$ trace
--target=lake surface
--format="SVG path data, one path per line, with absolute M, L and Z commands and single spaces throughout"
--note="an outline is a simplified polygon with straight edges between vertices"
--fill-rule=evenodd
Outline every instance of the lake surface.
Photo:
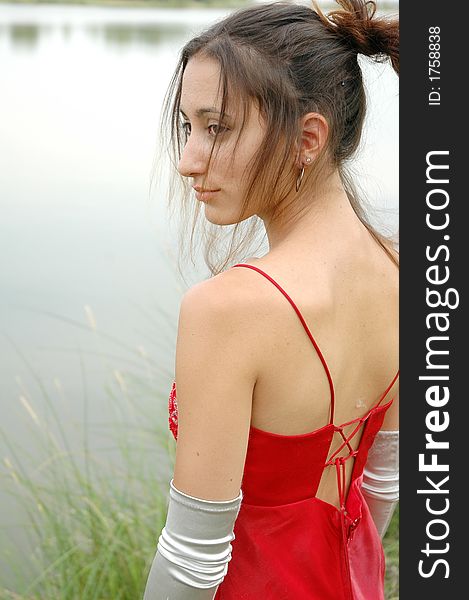
M 166 403 L 173 372 L 176 327 L 180 299 L 187 286 L 175 273 L 176 228 L 169 222 L 161 198 L 149 197 L 150 175 L 157 146 L 158 111 L 183 42 L 228 11 L 218 10 L 182 10 L 0 5 L 0 403 L 2 432 L 27 451 L 35 452 L 35 422 L 28 405 L 42 422 L 50 411 L 45 395 L 58 414 L 71 447 L 80 447 L 84 397 L 90 398 L 86 418 L 95 425 L 110 419 L 108 388 L 122 389 L 121 373 L 130 372 L 148 382 L 155 394 L 142 395 L 142 403 Z M 398 81 L 388 65 L 364 65 L 369 97 L 369 111 L 363 149 L 353 165 L 384 226 L 396 231 L 398 220 Z M 24 514 L 10 494 L 5 457 L 13 461 L 10 447 L 0 435 L 1 480 L 0 497 L 1 543 L 5 550 L 13 536 L 20 548 L 26 546 L 22 530 Z M 192 284 L 208 275 L 200 257 L 187 274 Z M 106 444 L 97 433 L 90 441 L 96 452 Z M 0 583 L 8 585 L 10 574 L 0 566 Z

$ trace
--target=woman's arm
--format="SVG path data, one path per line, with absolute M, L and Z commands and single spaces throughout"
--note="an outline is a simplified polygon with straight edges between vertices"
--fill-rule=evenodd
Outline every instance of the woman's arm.
M 252 407 L 252 396 L 257 377 L 259 363 L 257 357 L 258 336 L 251 312 L 252 300 L 239 286 L 240 276 L 234 272 L 227 272 L 192 287 L 183 298 L 180 311 L 176 349 L 176 375 L 179 416 L 174 483 L 179 490 L 202 499 L 213 500 L 228 500 L 237 496 L 241 486 L 248 441 Z
M 176 371 L 178 411 L 178 435 L 174 476 L 171 486 L 167 521 L 161 535 L 147 584 L 144 600 L 211 600 L 227 572 L 230 558 L 234 523 L 241 504 L 241 485 L 249 433 L 253 387 L 257 378 L 254 346 L 257 340 L 246 303 L 246 297 L 234 283 L 235 278 L 219 276 L 191 288 L 184 296 L 181 304 L 176 351 Z

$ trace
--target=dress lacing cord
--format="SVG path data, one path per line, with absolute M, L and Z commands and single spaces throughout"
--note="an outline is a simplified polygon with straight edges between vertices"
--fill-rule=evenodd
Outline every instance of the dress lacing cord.
M 394 377 L 382 395 L 378 403 L 374 406 L 362 417 L 350 421 L 339 426 L 334 425 L 334 432 L 339 433 L 343 441 L 339 446 L 331 455 L 323 467 L 334 465 L 336 472 L 342 525 L 345 537 L 350 542 L 354 532 L 360 521 L 360 516 L 352 520 L 346 509 L 346 461 L 357 456 L 359 449 L 353 450 L 350 442 L 360 430 L 375 409 L 380 405 L 391 389 L 399 376 L 399 370 Z M 357 422 L 357 424 L 348 436 L 346 436 L 343 429 Z M 348 450 L 348 454 L 344 456 L 337 456 L 346 446 Z
M 341 523 L 345 539 L 349 541 L 353 538 L 353 532 L 360 522 L 360 518 L 352 519 L 346 509 L 346 463 L 350 458 L 354 458 L 358 453 L 358 449 L 354 451 L 350 443 L 353 438 L 358 432 L 369 415 L 368 416 L 353 420 L 340 426 L 334 426 L 334 431 L 340 434 L 343 440 L 339 447 L 334 451 L 323 467 L 331 466 L 335 466 L 339 499 L 339 506 L 341 517 Z M 348 436 L 345 435 L 343 428 L 358 421 L 358 424 Z M 344 456 L 337 456 L 347 446 L 349 453 Z

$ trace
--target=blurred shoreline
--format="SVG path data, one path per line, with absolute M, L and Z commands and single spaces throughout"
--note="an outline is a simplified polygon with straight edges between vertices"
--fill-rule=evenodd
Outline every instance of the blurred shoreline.
M 47 6 L 48 5 L 79 6 L 83 7 L 88 6 L 108 8 L 160 8 L 158 9 L 166 8 L 170 9 L 179 8 L 234 8 L 244 6 L 248 4 L 248 0 L 204 0 L 200 1 L 194 0 L 0 0 L 0 6 L 6 4 Z
M 48 5 L 93 6 L 110 7 L 143 8 L 232 8 L 255 4 L 267 3 L 274 0 L 0 0 L 0 4 Z M 399 10 L 399 0 L 377 0 L 378 8 L 382 10 Z M 337 6 L 337 2 L 333 0 L 319 0 L 319 5 L 323 7 L 330 7 Z M 297 3 L 306 4 L 312 4 L 310 0 L 301 0 Z
M 201 8 L 231 8 L 240 7 L 249 4 L 249 0 L 0 0 L 0 5 L 4 4 L 29 5 L 56 5 L 79 6 L 115 7 L 136 8 Z

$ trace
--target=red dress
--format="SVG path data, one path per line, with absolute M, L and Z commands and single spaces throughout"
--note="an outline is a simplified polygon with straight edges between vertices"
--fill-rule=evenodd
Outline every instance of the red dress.
M 251 427 L 242 483 L 243 500 L 234 528 L 235 538 L 232 543 L 232 556 L 225 579 L 219 586 L 214 600 L 384 600 L 384 580 L 385 562 L 381 540 L 361 491 L 364 467 L 369 449 L 393 400 L 382 403 L 397 379 L 398 371 L 376 405 L 363 416 L 341 425 L 334 424 L 334 387 L 328 366 L 303 317 L 291 298 L 269 275 L 252 265 L 237 264 L 258 271 L 276 286 L 292 305 L 322 362 L 329 381 L 331 396 L 331 416 L 328 424 L 312 432 L 298 435 L 279 435 Z M 327 468 L 336 469 L 340 508 L 315 497 L 323 471 Z M 169 400 L 170 429 L 177 440 L 177 414 L 176 383 L 173 382 Z M 348 493 L 345 489 L 345 462 L 355 458 Z M 334 434 L 342 436 L 342 445 L 331 455 L 330 448 Z M 363 431 L 358 448 L 354 452 L 349 442 Z

